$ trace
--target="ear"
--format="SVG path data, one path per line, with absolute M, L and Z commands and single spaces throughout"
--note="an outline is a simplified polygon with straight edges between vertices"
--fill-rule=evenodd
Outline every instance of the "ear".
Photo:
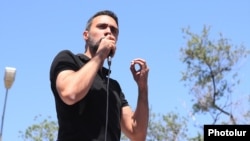
M 84 31 L 83 34 L 84 40 L 87 40 L 89 37 L 89 32 L 88 31 Z

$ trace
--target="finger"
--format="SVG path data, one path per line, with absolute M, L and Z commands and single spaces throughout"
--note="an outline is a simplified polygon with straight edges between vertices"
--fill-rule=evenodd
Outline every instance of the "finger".
M 115 42 L 116 42 L 115 37 L 109 34 L 101 38 L 104 39 L 111 40 Z
M 141 70 L 144 69 L 142 70 L 147 69 L 147 65 L 145 60 L 141 59 L 135 59 L 133 60 L 134 64 L 140 65 L 139 66 L 139 70 Z
M 106 35 L 108 36 L 104 36 L 100 38 L 100 44 L 102 41 L 102 46 L 103 46 L 109 50 L 108 55 L 112 57 L 114 56 L 116 49 L 116 44 L 115 39 L 114 41 L 111 35 Z
M 140 58 L 136 58 L 132 60 L 136 62 L 138 61 L 145 62 L 146 62 L 144 59 Z
M 110 35 L 106 35 L 108 36 L 104 36 L 100 38 L 99 42 L 100 42 L 104 39 L 106 39 L 111 40 Z
M 116 47 L 117 46 L 113 45 L 110 51 L 110 54 L 108 54 L 112 57 L 113 57 L 116 51 Z
M 102 36 L 100 40 L 104 39 L 106 36 L 103 36 L 103 38 Z
M 131 61 L 130 69 L 132 73 L 135 73 L 136 71 L 135 66 L 135 62 L 133 61 Z

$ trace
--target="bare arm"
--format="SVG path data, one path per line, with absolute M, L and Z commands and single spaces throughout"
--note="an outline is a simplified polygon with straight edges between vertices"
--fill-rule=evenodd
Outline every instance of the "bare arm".
M 107 36 L 104 38 L 102 38 L 98 49 L 95 55 L 91 58 L 89 62 L 88 62 L 77 71 L 70 70 L 66 70 L 59 73 L 56 80 L 56 84 L 57 90 L 61 98 L 66 104 L 71 105 L 79 101 L 86 96 L 95 78 L 97 71 L 101 68 L 104 61 L 107 57 L 108 56 L 110 51 L 112 50 L 114 54 L 115 48 L 115 40 L 111 36 Z
M 135 110 L 135 112 L 133 112 L 131 108 L 127 106 L 123 108 L 122 113 L 122 118 L 121 123 L 122 129 L 126 136 L 127 136 L 133 141 L 145 141 L 147 133 L 148 121 L 149 116 L 148 99 L 148 86 L 147 82 L 149 69 L 148 68 L 145 61 L 141 59 L 134 59 L 136 60 L 132 61 L 131 66 L 130 68 L 134 78 L 138 86 L 138 97 L 137 106 Z M 135 70 L 135 66 L 137 63 L 140 67 L 141 68 L 139 70 Z
M 77 102 L 86 96 L 86 95 L 92 84 L 97 72 L 101 65 L 103 60 L 99 57 L 101 56 L 96 55 L 87 63 L 80 69 L 78 71 L 68 70 L 63 71 L 58 74 L 56 81 L 57 90 L 61 98 L 66 104 L 71 105 Z

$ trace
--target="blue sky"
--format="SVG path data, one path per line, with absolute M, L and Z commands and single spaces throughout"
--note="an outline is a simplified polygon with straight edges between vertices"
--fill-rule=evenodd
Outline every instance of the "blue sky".
M 0 74 L 4 75 L 4 71 L 5 67 L 15 67 L 17 70 L 15 81 L 9 92 L 5 116 L 3 135 L 3 141 L 22 141 L 18 136 L 18 131 L 23 131 L 35 122 L 34 117 L 41 114 L 45 118 L 49 116 L 56 120 L 54 101 L 50 88 L 49 75 L 50 64 L 55 54 L 64 49 L 69 49 L 76 53 L 82 53 L 84 50 L 84 42 L 82 35 L 87 19 L 98 10 L 109 9 L 115 12 L 119 18 L 120 34 L 117 46 L 117 50 L 111 66 L 112 72 L 111 77 L 117 79 L 120 83 L 132 108 L 135 108 L 137 97 L 137 88 L 129 69 L 130 60 L 139 57 L 146 59 L 150 68 L 149 79 L 149 102 L 154 112 L 163 114 L 173 111 L 178 112 L 182 115 L 188 115 L 188 111 L 191 107 L 187 88 L 180 82 L 181 72 L 185 69 L 185 65 L 180 62 L 180 47 L 185 46 L 186 40 L 183 39 L 183 34 L 180 30 L 189 26 L 192 32 L 200 34 L 204 25 L 211 26 L 210 39 L 217 39 L 219 33 L 223 33 L 224 37 L 229 38 L 233 44 L 238 45 L 242 44 L 250 50 L 250 15 L 250 1 L 246 0 L 231 1 L 225 0 L 188 0 L 184 1 L 178 0 L 172 1 L 168 0 L 154 1 L 135 1 L 129 0 L 120 2 L 115 0 L 103 1 L 79 1 L 57 0 L 42 0 L 38 1 L 30 0 L 1 0 L 0 6 Z M 249 59 L 244 61 L 239 69 L 240 72 L 241 84 L 236 91 L 237 93 L 250 94 L 249 88 L 250 76 L 246 74 L 250 69 Z M 0 110 L 2 117 L 2 108 L 4 100 L 5 90 L 3 81 L 0 81 Z M 197 119 L 198 122 L 203 119 Z

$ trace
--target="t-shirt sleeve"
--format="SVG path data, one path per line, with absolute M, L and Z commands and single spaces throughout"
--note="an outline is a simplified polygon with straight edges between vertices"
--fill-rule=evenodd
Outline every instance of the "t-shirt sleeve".
M 62 51 L 57 54 L 52 62 L 50 70 L 50 80 L 53 86 L 54 84 L 55 86 L 55 83 L 57 76 L 61 71 L 66 70 L 75 70 L 75 71 L 79 69 L 79 65 L 78 64 L 75 56 L 71 51 L 67 50 L 64 50 Z
M 122 104 L 122 107 L 127 106 L 129 105 L 128 101 L 127 101 L 123 92 L 121 92 L 121 96 L 120 96 Z
M 115 87 L 119 89 L 119 95 L 121 103 L 121 107 L 128 106 L 129 104 L 125 96 L 125 95 L 122 90 L 119 83 L 115 80 L 111 79 L 113 80 L 115 85 L 117 86 Z

